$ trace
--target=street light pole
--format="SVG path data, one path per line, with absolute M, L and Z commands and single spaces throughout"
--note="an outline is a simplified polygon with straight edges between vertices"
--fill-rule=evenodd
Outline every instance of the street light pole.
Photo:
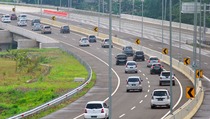
M 193 60 L 194 74 L 194 83 L 195 95 L 196 93 L 196 84 L 197 86 L 196 73 L 197 66 L 196 59 L 196 51 L 197 41 L 196 43 L 197 39 L 197 0 L 195 0 L 194 3 L 194 30 L 193 45 Z
M 119 0 L 119 32 L 121 32 L 121 0 Z
M 141 36 L 143 40 L 143 16 L 144 18 L 143 11 L 144 13 L 143 8 L 144 2 L 143 4 L 144 0 L 141 0 L 142 4 L 142 27 L 141 32 L 142 30 Z
M 102 0 L 102 6 L 103 4 L 102 10 L 104 14 L 104 0 Z
M 173 74 L 172 67 L 172 0 L 170 0 L 170 4 L 169 2 L 170 6 L 169 4 L 170 8 L 169 12 L 170 14 L 170 19 L 169 17 L 170 21 L 170 95 L 171 93 L 170 100 L 170 113 L 172 114 L 173 113 L 172 111 L 173 105 L 172 106 L 173 102 L 172 104 L 173 100 L 172 83 L 172 72 Z
M 60 1 L 60 8 L 61 6 L 61 0 Z
M 132 8 L 133 6 L 132 11 L 132 18 L 134 14 L 134 0 L 132 0 L 132 5 L 133 3 Z
M 199 18 L 199 42 L 200 40 L 199 45 L 199 70 L 201 70 L 201 6 L 202 0 L 200 0 L 200 5 Z M 200 81 L 200 76 L 199 79 Z
M 181 3 L 182 5 L 181 1 L 182 0 L 179 0 L 179 63 L 181 60 Z
M 100 4 L 101 0 L 98 0 L 98 13 L 99 11 L 98 20 L 98 27 L 97 36 L 99 36 L 99 31 L 100 27 L 99 29 L 100 25 Z
M 109 0 L 109 41 L 110 39 L 109 46 L 109 113 L 110 115 L 109 114 L 110 117 L 108 118 L 112 119 L 112 47 L 111 49 L 112 41 L 112 0 Z
M 164 0 L 162 0 L 162 50 L 163 48 L 163 25 L 164 21 L 163 23 L 164 16 L 163 18 L 164 11 L 163 9 L 164 7 Z

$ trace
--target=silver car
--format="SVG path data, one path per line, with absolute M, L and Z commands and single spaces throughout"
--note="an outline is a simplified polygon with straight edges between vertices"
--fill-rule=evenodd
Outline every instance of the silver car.
M 32 30 L 35 31 L 40 31 L 41 29 L 41 24 L 39 23 L 33 23 Z
M 147 67 L 151 67 L 153 63 L 160 63 L 160 61 L 157 56 L 150 56 L 147 62 Z
M 129 78 L 125 81 L 127 82 L 126 88 L 126 91 L 129 92 L 131 90 L 136 91 L 134 90 L 142 92 L 143 88 L 142 87 L 142 81 L 140 77 L 138 76 L 132 76 L 128 77 Z
M 131 72 L 138 73 L 137 64 L 135 61 L 128 61 L 126 62 L 125 73 L 127 73 Z

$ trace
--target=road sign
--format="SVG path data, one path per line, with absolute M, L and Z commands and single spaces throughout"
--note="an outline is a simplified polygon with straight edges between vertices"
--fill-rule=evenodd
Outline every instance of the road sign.
M 194 13 L 195 11 L 195 3 L 193 2 L 182 2 L 182 8 L 181 13 Z M 200 7 L 200 3 L 197 3 L 197 13 L 199 13 L 201 8 Z
M 163 48 L 162 51 L 163 54 L 168 54 L 168 49 L 167 48 Z
M 203 70 L 200 70 L 200 74 L 199 72 L 200 75 L 200 78 L 203 78 Z
M 203 70 L 201 70 L 197 69 L 196 72 L 196 78 L 203 78 Z
M 195 96 L 195 92 L 194 87 L 187 87 L 186 90 L 186 98 L 190 99 L 188 98 L 194 98 Z
M 95 27 L 94 30 L 96 32 L 98 32 L 98 27 Z
M 15 12 L 15 8 L 12 8 L 12 11 Z
M 52 16 L 52 20 L 56 20 L 56 17 L 54 16 Z
M 190 63 L 190 58 L 184 58 L 184 65 L 189 65 Z
M 140 39 L 138 37 L 135 42 L 137 42 L 135 43 L 139 45 L 140 43 Z

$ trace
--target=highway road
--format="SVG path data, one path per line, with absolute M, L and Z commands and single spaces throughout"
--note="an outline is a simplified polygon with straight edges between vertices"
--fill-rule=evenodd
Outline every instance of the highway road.
M 150 107 L 151 91 L 155 88 L 160 88 L 158 84 L 159 76 L 155 75 L 150 75 L 149 70 L 146 66 L 146 62 L 138 62 L 139 71 L 138 75 L 140 75 L 143 79 L 143 92 L 139 93 L 126 93 L 125 89 L 126 81 L 125 83 L 126 78 L 130 75 L 136 75 L 134 74 L 124 74 L 124 66 L 115 66 L 114 62 L 115 62 L 114 56 L 119 53 L 122 52 L 122 48 L 118 46 L 114 46 L 113 51 L 113 55 L 112 59 L 113 63 L 113 91 L 117 89 L 115 94 L 113 96 L 113 118 L 127 118 L 138 119 L 141 117 L 150 119 L 155 118 L 160 118 L 164 116 L 170 109 L 159 109 L 151 110 Z M 104 100 L 108 95 L 108 88 L 107 90 L 108 84 L 108 66 L 106 65 L 108 62 L 108 49 L 104 49 L 100 47 L 100 42 L 93 44 L 89 47 L 84 47 L 80 48 L 78 42 L 81 35 L 76 34 L 72 33 L 71 34 L 61 35 L 58 28 L 53 28 L 52 34 L 45 35 L 58 40 L 63 43 L 63 47 L 67 48 L 83 57 L 93 68 L 93 69 L 97 74 L 97 79 L 96 86 L 92 89 L 86 95 L 65 108 L 58 111 L 48 116 L 43 118 L 73 118 L 83 113 L 86 102 L 90 100 Z M 173 104 L 175 104 L 179 99 L 180 94 L 185 94 L 185 92 L 181 92 L 180 87 L 178 82 L 176 81 L 177 85 L 173 87 Z M 184 76 L 178 72 L 174 71 L 176 77 L 180 80 L 182 88 L 192 85 L 190 81 Z M 181 106 L 187 99 L 183 97 L 177 107 L 177 108 Z M 22 27 L 30 30 L 32 29 L 29 27 Z M 166 65 L 164 65 L 166 69 L 170 68 Z M 169 88 L 167 85 L 162 88 Z M 16 24 L 14 21 L 13 23 L 15 26 Z M 146 114 L 145 112 L 146 109 Z

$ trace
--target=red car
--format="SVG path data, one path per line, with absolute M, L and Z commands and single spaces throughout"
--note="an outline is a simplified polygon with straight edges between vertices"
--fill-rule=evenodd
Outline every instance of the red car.
M 17 20 L 17 15 L 13 13 L 12 15 L 11 13 L 11 20 Z

